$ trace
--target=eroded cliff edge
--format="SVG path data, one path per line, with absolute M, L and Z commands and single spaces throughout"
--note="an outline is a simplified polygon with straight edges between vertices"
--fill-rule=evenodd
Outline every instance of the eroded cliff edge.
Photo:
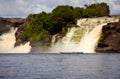
M 96 52 L 107 53 L 118 53 L 119 52 L 120 54 L 120 25 L 119 24 L 120 22 L 114 22 L 112 23 L 108 23 L 107 25 L 103 26 L 102 31 L 102 35 L 99 41 L 98 47 L 96 48 Z
M 4 18 L 0 17 L 0 35 L 9 31 L 11 27 L 15 27 L 14 28 L 18 27 L 23 24 L 25 23 L 25 19 L 21 18 Z

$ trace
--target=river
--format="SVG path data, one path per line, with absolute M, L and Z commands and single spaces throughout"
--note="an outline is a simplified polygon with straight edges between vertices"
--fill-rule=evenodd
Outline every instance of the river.
M 120 54 L 114 53 L 106 54 L 102 53 L 99 53 L 95 54 L 0 54 L 0 79 L 120 79 Z

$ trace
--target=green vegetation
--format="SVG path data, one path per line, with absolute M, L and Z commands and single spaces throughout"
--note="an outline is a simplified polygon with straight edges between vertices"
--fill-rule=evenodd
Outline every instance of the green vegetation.
M 74 11 L 75 17 L 79 19 L 79 18 L 83 18 L 83 17 L 85 10 L 84 8 L 76 7 L 75 6 Z
M 90 17 L 95 17 L 108 16 L 109 14 L 109 6 L 105 3 L 97 3 L 99 4 L 86 5 L 86 7 L 85 8 L 77 7 L 74 8 L 74 7 L 68 5 L 64 5 L 58 6 L 54 9 L 53 10 L 51 13 L 42 12 L 38 14 L 31 14 L 27 17 L 28 23 L 24 30 L 24 32 L 20 37 L 23 41 L 27 40 L 34 41 L 44 41 L 46 37 L 49 37 L 47 36 L 52 35 L 60 32 L 61 30 L 62 32 L 62 28 L 66 26 L 66 24 L 75 24 L 75 20 L 79 18 Z
M 43 38 L 46 38 L 49 34 L 49 32 L 45 29 L 43 27 L 43 23 L 45 19 L 46 21 L 46 17 L 50 14 L 48 14 L 44 12 L 43 12 L 39 14 L 32 14 L 34 15 L 30 14 L 28 17 L 29 22 L 24 30 L 25 30 L 24 33 L 19 37 L 23 40 L 27 40 L 34 41 L 41 41 L 45 39 Z
M 86 8 L 84 12 L 83 17 L 92 17 L 97 16 L 95 17 L 108 16 L 109 14 L 109 6 L 105 3 L 101 2 L 103 3 L 93 4 L 89 6 L 86 6 Z
M 64 6 L 59 6 L 54 9 L 53 8 L 52 15 L 52 20 L 56 27 L 60 27 L 59 28 L 61 31 L 62 27 L 69 23 L 74 23 L 75 18 L 73 8 L 74 7 L 66 5 Z

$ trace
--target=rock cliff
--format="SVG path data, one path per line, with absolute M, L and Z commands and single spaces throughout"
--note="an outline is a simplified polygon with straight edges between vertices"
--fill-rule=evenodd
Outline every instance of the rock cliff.
M 102 53 L 107 52 L 114 52 L 115 53 L 120 52 L 120 29 L 119 22 L 114 22 L 112 23 L 108 23 L 107 25 L 103 26 L 101 40 L 100 39 L 97 49 L 96 47 L 96 52 L 104 52 Z
M 21 25 L 25 22 L 25 19 L 17 18 L 4 18 L 0 17 L 0 35 L 4 33 L 9 31 L 11 27 L 15 27 L 13 28 L 18 27 Z

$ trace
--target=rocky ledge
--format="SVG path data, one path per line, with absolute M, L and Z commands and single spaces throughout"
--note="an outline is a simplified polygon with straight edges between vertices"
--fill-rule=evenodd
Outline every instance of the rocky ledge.
M 112 23 L 108 23 L 107 25 L 103 26 L 101 40 L 100 39 L 97 49 L 96 47 L 96 52 L 100 52 L 107 53 L 105 52 L 118 53 L 119 52 L 120 54 L 120 29 L 119 22 L 114 22 Z
M 26 19 L 16 18 L 4 18 L 0 17 L 0 35 L 4 33 L 9 31 L 11 27 L 15 27 L 13 28 L 18 27 L 23 24 L 24 24 L 25 20 Z

